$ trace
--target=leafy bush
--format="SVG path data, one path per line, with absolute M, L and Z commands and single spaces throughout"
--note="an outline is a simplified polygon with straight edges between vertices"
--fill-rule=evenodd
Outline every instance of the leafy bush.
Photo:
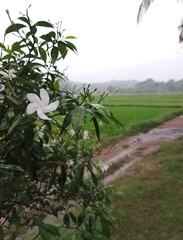
M 22 228 L 38 227 L 38 232 L 35 231 L 34 240 L 39 236 L 44 240 L 50 239 L 50 235 L 60 236 L 59 228 L 79 229 L 79 239 L 90 239 L 97 234 L 97 227 L 100 226 L 101 234 L 110 237 L 108 225 L 109 221 L 104 207 L 110 204 L 110 190 L 101 183 L 102 172 L 101 167 L 92 161 L 93 145 L 87 143 L 88 133 L 83 129 L 88 115 L 93 123 L 97 138 L 100 139 L 98 120 L 102 121 L 107 124 L 111 121 L 120 124 L 107 109 L 100 104 L 101 98 L 97 104 L 93 104 L 93 95 L 88 86 L 76 92 L 69 92 L 62 89 L 62 82 L 67 80 L 63 72 L 59 70 L 58 65 L 67 55 L 68 51 L 78 52 L 75 46 L 70 40 L 75 38 L 71 36 L 65 37 L 60 23 L 54 24 L 48 21 L 31 22 L 27 8 L 25 15 L 23 14 L 14 22 L 7 11 L 11 24 L 5 31 L 5 40 L 9 34 L 13 34 L 17 40 L 10 46 L 6 46 L 5 41 L 0 43 L 0 158 L 0 227 L 1 240 L 5 232 L 10 240 L 14 240 L 19 236 Z M 60 219 L 58 227 L 44 222 L 47 215 L 52 215 Z M 101 225 L 96 224 L 100 221 Z

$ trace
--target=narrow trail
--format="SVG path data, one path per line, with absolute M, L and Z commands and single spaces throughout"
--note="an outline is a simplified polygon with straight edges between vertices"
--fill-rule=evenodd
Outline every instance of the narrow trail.
M 179 137 L 183 137 L 183 116 L 178 116 L 154 128 L 152 128 L 149 132 L 145 133 L 140 133 L 134 136 L 128 137 L 119 141 L 115 144 L 107 147 L 103 149 L 98 153 L 98 157 L 107 165 L 113 169 L 113 172 L 106 175 L 104 179 L 104 183 L 110 183 L 119 177 L 123 174 L 132 166 L 146 156 L 153 152 L 158 150 L 162 145 L 172 141 Z

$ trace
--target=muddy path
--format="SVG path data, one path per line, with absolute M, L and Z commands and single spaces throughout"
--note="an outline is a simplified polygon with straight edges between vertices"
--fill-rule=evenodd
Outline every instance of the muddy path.
M 134 136 L 128 137 L 119 141 L 113 145 L 107 147 L 101 150 L 97 155 L 103 162 L 111 168 L 106 174 L 104 181 L 106 183 L 110 183 L 123 174 L 133 165 L 149 154 L 153 152 L 158 150 L 162 145 L 172 141 L 178 138 L 183 136 L 183 116 L 179 116 L 172 119 L 152 129 L 146 133 L 140 133 Z

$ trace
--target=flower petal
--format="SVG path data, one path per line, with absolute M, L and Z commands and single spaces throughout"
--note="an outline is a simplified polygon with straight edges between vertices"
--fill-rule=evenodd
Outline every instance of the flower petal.
M 0 74 L 2 78 L 6 80 L 10 78 L 8 73 L 4 71 L 0 71 Z
M 37 103 L 40 107 L 41 105 L 41 100 L 36 94 L 32 93 L 28 93 L 27 96 L 28 100 L 33 103 Z
M 38 107 L 39 108 L 41 107 L 36 103 L 30 103 L 27 107 L 26 111 L 28 115 L 29 114 L 33 114 L 36 110 L 37 112 Z
M 0 84 L 0 91 L 3 91 L 5 88 L 6 87 L 2 84 Z
M 41 108 L 38 108 L 37 111 L 38 117 L 44 120 L 52 120 L 52 119 L 46 116 L 43 112 Z
M 42 111 L 45 113 L 55 111 L 59 105 L 59 101 L 58 100 L 52 103 L 47 106 L 42 107 Z
M 42 89 L 44 88 L 40 89 L 40 97 L 42 104 L 41 102 L 41 106 L 47 106 L 49 103 L 49 96 L 48 92 L 44 89 Z
M 13 69 L 9 69 L 11 70 L 8 70 L 8 74 L 10 78 L 11 79 L 15 77 L 16 77 L 16 73 L 17 71 Z

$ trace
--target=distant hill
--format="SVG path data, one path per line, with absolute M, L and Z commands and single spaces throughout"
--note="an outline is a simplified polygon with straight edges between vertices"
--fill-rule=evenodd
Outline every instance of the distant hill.
M 157 82 L 150 78 L 144 81 L 140 82 L 135 80 L 125 80 L 117 81 L 113 80 L 109 82 L 95 83 L 91 83 L 90 85 L 90 89 L 93 90 L 97 88 L 96 93 L 100 94 L 104 92 L 109 93 L 115 92 L 116 88 L 118 93 L 160 93 L 179 92 L 183 92 L 183 79 L 176 81 L 172 79 L 167 82 Z M 61 89 L 67 88 L 66 89 L 70 91 L 71 91 L 75 88 L 77 89 L 88 86 L 90 84 L 86 83 L 82 83 L 69 81 L 70 82 L 62 83 L 61 85 Z

